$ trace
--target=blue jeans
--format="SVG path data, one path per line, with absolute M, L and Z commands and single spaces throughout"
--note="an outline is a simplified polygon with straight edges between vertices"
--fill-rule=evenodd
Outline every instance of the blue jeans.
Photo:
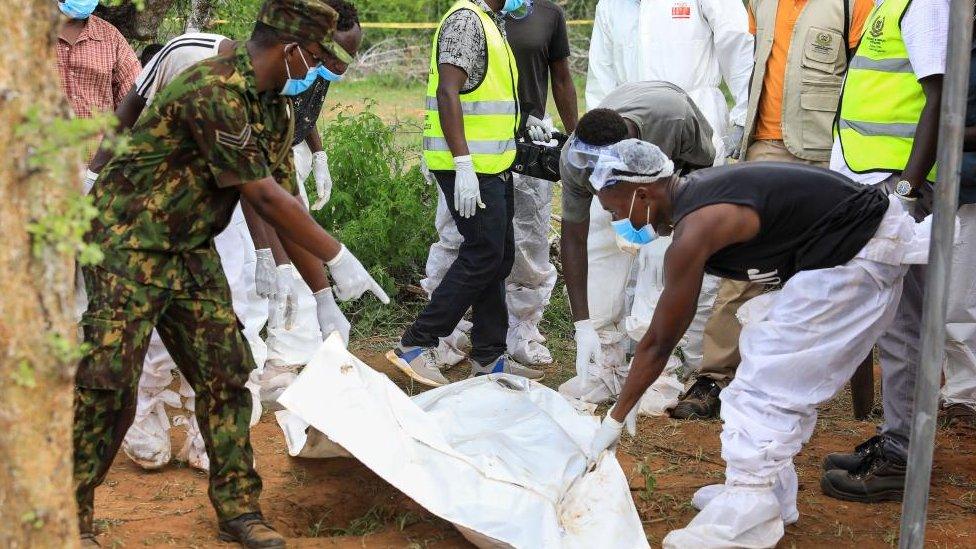
M 440 338 L 448 335 L 453 331 L 468 309 L 472 309 L 472 351 L 469 358 L 483 365 L 489 364 L 507 351 L 506 338 L 508 327 L 505 282 L 513 266 L 515 249 L 513 224 L 514 210 L 514 193 L 511 175 L 507 172 L 491 176 L 479 174 L 481 198 L 486 207 L 478 209 L 473 217 L 466 219 L 459 216 L 454 206 L 454 171 L 433 172 L 444 194 L 452 217 L 463 240 L 457 257 L 432 295 L 429 304 L 402 336 L 401 343 L 405 346 L 436 347 Z

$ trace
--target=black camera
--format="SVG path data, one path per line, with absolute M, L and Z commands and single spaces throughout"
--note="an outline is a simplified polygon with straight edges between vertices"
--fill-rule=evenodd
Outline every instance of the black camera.
M 555 182 L 560 180 L 559 161 L 562 149 L 568 139 L 567 135 L 555 131 L 551 136 L 556 143 L 551 145 L 533 142 L 525 130 L 517 139 L 517 147 L 516 158 L 511 168 L 514 173 Z

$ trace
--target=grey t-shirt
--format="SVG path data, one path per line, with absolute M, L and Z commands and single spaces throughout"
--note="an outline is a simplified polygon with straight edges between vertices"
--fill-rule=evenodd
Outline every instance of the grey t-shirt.
M 487 45 L 483 27 L 479 15 L 469 9 L 460 9 L 446 18 L 441 25 L 437 47 L 437 62 L 454 65 L 464 71 L 468 77 L 461 91 L 466 92 L 473 90 L 482 82 L 487 71 Z M 495 21 L 503 36 L 506 36 L 505 22 L 503 16 L 495 12 L 482 0 L 472 0 L 478 5 Z
M 608 95 L 599 107 L 614 110 L 637 127 L 638 138 L 656 145 L 674 162 L 676 169 L 693 169 L 711 166 L 714 162 L 716 152 L 712 143 L 712 130 L 706 119 L 688 95 L 680 88 L 671 83 L 660 81 L 645 81 L 622 85 Z M 564 221 L 579 223 L 588 219 L 590 207 L 595 191 L 588 179 L 592 170 L 574 168 L 568 162 L 565 147 L 559 161 L 563 187 L 562 198 L 562 215 Z
M 550 71 L 550 63 L 570 57 L 570 49 L 565 18 L 562 8 L 548 0 L 536 0 L 534 11 L 530 16 L 524 19 L 507 21 L 508 40 L 516 60 L 519 73 L 518 93 L 520 109 L 523 115 L 520 127 L 524 125 L 527 114 L 541 119 L 545 113 L 549 89 Z

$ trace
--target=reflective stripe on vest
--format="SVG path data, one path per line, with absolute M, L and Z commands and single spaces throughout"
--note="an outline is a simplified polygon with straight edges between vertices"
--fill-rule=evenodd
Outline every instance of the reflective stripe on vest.
M 873 9 L 865 24 L 865 29 L 845 81 L 836 131 L 839 137 L 845 161 L 852 171 L 862 173 L 875 171 L 898 172 L 904 170 L 910 156 L 914 141 L 916 127 L 925 104 L 925 96 L 911 65 L 901 32 L 900 21 L 911 0 L 885 0 Z M 934 182 L 936 171 L 934 167 L 927 177 Z
M 442 18 L 441 23 L 450 15 L 461 9 L 467 9 L 477 14 L 482 24 L 486 41 L 488 58 L 485 76 L 477 87 L 459 95 L 466 142 L 471 155 L 475 171 L 484 174 L 496 174 L 508 170 L 514 161 L 516 149 L 515 134 L 517 130 L 519 115 L 517 99 L 517 85 L 518 73 L 510 46 L 492 19 L 476 4 L 469 0 L 458 0 Z M 453 155 L 448 147 L 440 122 L 436 93 L 439 82 L 437 62 L 437 47 L 441 26 L 439 26 L 433 40 L 425 105 L 426 111 L 423 139 L 423 153 L 426 164 L 430 170 L 454 170 Z

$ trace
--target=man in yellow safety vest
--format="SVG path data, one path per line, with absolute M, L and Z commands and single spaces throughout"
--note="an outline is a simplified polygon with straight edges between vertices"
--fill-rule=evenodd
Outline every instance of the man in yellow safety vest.
M 440 338 L 450 335 L 469 308 L 473 310 L 470 361 L 473 375 L 504 372 L 539 380 L 543 372 L 520 365 L 506 356 L 508 319 L 505 282 L 514 262 L 514 192 L 510 169 L 516 155 L 516 135 L 520 117 L 517 93 L 518 73 L 515 58 L 505 36 L 504 17 L 526 17 L 532 8 L 532 0 L 458 0 L 443 17 L 434 36 L 426 98 L 426 117 L 423 135 L 423 159 L 443 192 L 453 218 L 464 241 L 455 260 L 432 295 L 428 306 L 405 332 L 398 347 L 387 354 L 388 359 L 412 379 L 432 387 L 448 383 L 438 367 L 434 353 Z

